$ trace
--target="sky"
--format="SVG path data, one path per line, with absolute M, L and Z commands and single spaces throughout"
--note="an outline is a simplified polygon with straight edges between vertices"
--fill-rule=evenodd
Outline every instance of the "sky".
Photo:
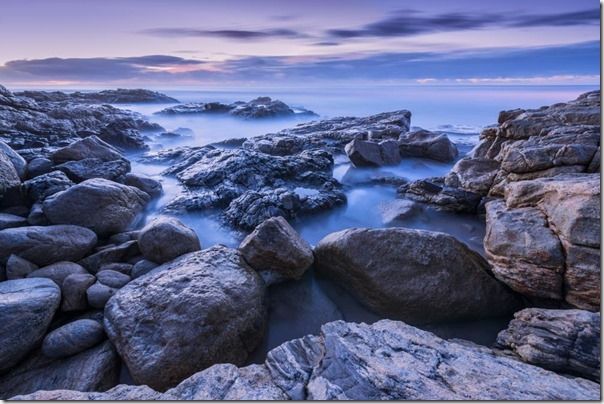
M 288 85 L 292 86 L 412 83 L 420 85 L 439 84 L 598 84 L 600 68 L 600 3 L 596 0 L 296 0 L 226 0 L 214 1 L 180 0 L 0 0 L 0 84 L 15 87 L 86 87 L 107 85 L 160 87 Z

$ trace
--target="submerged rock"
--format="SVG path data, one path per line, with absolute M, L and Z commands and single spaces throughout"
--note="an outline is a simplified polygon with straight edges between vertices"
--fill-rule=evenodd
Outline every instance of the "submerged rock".
M 510 314 L 519 308 L 519 301 L 514 294 L 492 276 L 487 263 L 483 258 L 453 237 L 443 233 L 401 228 L 382 229 L 350 229 L 330 234 L 320 241 L 315 248 L 317 272 L 327 275 L 350 292 L 362 303 L 379 314 L 416 323 L 426 323 L 445 320 L 480 318 Z
M 109 301 L 105 310 L 105 328 L 110 339 L 115 345 L 135 381 L 161 390 L 174 386 L 187 377 L 200 370 L 217 363 L 226 362 L 241 364 L 246 360 L 248 353 L 255 348 L 263 334 L 265 320 L 264 283 L 256 272 L 247 265 L 237 251 L 220 246 L 191 253 L 158 267 L 151 272 L 134 280 L 116 293 Z

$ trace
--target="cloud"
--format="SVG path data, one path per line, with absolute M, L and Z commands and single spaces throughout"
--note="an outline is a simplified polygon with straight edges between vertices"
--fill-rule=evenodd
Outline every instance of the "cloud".
M 383 19 L 365 25 L 359 28 L 349 29 L 330 29 L 325 33 L 331 38 L 387 37 L 404 37 L 429 33 L 490 28 L 521 27 L 542 27 L 551 26 L 555 27 L 591 24 L 599 24 L 600 18 L 600 10 L 595 8 L 587 10 L 554 14 L 526 14 L 518 13 L 506 15 L 491 13 L 445 13 L 433 15 L 425 14 L 415 10 L 400 10 L 395 12 Z
M 281 28 L 262 30 L 234 30 L 230 29 L 218 30 L 206 30 L 191 28 L 150 28 L 138 32 L 142 34 L 161 37 L 213 37 L 237 40 L 258 40 L 274 38 L 302 38 L 307 36 L 292 29 Z

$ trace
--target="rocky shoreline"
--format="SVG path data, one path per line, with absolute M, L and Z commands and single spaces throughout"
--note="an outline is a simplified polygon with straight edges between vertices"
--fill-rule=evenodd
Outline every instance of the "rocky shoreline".
M 0 398 L 28 400 L 126 400 L 347 399 L 354 400 L 401 399 L 594 400 L 600 399 L 600 162 L 600 92 L 587 93 L 570 102 L 534 110 L 503 111 L 498 126 L 484 129 L 480 144 L 444 177 L 414 181 L 377 178 L 400 186 L 388 218 L 419 214 L 418 205 L 427 204 L 449 211 L 486 214 L 485 258 L 449 234 L 398 227 L 372 229 L 354 228 L 332 233 L 312 247 L 287 223 L 346 203 L 346 185 L 332 177 L 335 159 L 346 159 L 356 167 L 389 166 L 411 157 L 443 162 L 458 159 L 458 147 L 443 134 L 410 128 L 411 112 L 403 110 L 360 118 L 344 117 L 308 122 L 276 133 L 200 147 L 183 147 L 146 153 L 140 161 L 169 163 L 164 175 L 175 177 L 185 191 L 167 204 L 164 214 L 142 225 L 148 204 L 162 194 L 162 182 L 132 172 L 125 150 L 145 150 L 147 140 L 167 131 L 134 112 L 113 107 L 104 102 L 167 102 L 163 95 L 142 90 L 74 94 L 33 92 L 14 94 L 0 85 Z M 262 364 L 246 365 L 251 352 L 259 345 L 267 327 L 268 291 L 275 284 L 298 281 L 310 269 L 336 283 L 383 320 L 370 324 L 337 321 L 324 324 L 320 333 L 285 342 L 270 351 Z M 483 319 L 514 314 L 513 319 L 491 348 L 463 340 L 446 340 L 419 328 L 424 324 L 448 320 Z M 213 211 L 225 225 L 248 234 L 237 248 L 201 245 L 197 234 L 178 219 L 179 212 Z M 240 117 L 276 116 L 252 111 L 273 101 L 261 98 Z M 119 384 L 123 365 L 134 384 Z M 238 104 L 225 113 L 245 108 Z

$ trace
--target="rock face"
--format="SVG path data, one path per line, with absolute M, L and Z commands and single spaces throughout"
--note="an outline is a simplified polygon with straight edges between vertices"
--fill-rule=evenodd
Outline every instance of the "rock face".
M 286 220 L 281 217 L 277 217 L 266 220 L 243 240 L 239 248 L 243 257 L 250 266 L 261 273 L 268 273 L 267 277 L 275 276 L 281 279 L 299 279 L 312 264 L 314 259 L 312 250 L 309 244 L 299 236 Z
M 62 359 L 55 359 L 47 358 L 40 351 L 35 352 L 5 375 L 0 376 L 0 398 L 6 399 L 16 395 L 29 394 L 41 390 L 57 390 L 61 389 L 83 391 L 104 391 L 116 385 L 118 380 L 119 370 L 119 358 L 109 341 L 75 355 Z
M 265 364 L 237 368 L 230 364 L 215 365 L 190 377 L 165 393 L 158 393 L 144 386 L 118 386 L 104 393 L 85 393 L 63 390 L 37 393 L 14 398 L 23 400 L 44 399 L 111 399 L 228 400 L 278 399 L 351 400 L 598 400 L 600 396 L 599 385 L 585 379 L 564 377 L 543 369 L 500 355 L 485 347 L 445 341 L 432 334 L 397 321 L 383 320 L 372 325 L 348 323 L 338 321 L 323 325 L 320 336 L 310 336 L 287 342 L 269 352 Z
M 104 236 L 126 230 L 141 211 L 150 198 L 147 194 L 136 188 L 124 185 L 103 179 L 90 179 L 45 199 L 43 207 L 44 213 L 52 224 L 73 224 L 89 228 L 99 235 Z
M 75 103 L 93 104 L 100 103 L 116 104 L 157 103 L 178 103 L 179 101 L 164 94 L 144 89 L 117 89 L 115 90 L 105 90 L 98 92 L 80 92 L 66 93 L 58 91 L 49 92 L 43 91 L 26 91 L 15 93 L 18 97 L 26 97 L 34 100 L 38 102 L 63 102 L 67 101 Z
M 9 369 L 19 362 L 25 355 L 40 343 L 60 303 L 61 297 L 60 288 L 48 279 L 19 279 L 0 282 L 0 373 Z
M 478 318 L 510 314 L 518 308 L 518 298 L 490 274 L 488 265 L 482 257 L 451 236 L 441 233 L 401 228 L 383 229 L 350 229 L 330 234 L 318 243 L 315 249 L 316 269 L 331 278 L 354 295 L 362 303 L 379 314 L 416 323 L 425 323 L 443 320 Z
M 171 387 L 197 371 L 219 362 L 243 363 L 250 351 L 254 349 L 262 336 L 265 322 L 264 283 L 255 271 L 248 266 L 236 250 L 220 246 L 188 254 L 155 269 L 146 275 L 134 280 L 116 293 L 109 301 L 105 309 L 105 328 L 110 339 L 115 345 L 135 381 L 159 389 Z
M 439 134 L 425 130 L 419 130 L 406 133 L 399 137 L 399 147 L 401 157 L 421 157 L 446 162 L 454 160 L 458 154 L 457 147 L 448 138 L 445 134 Z
M 203 114 L 227 114 L 248 119 L 300 116 L 318 116 L 311 111 L 303 109 L 295 109 L 291 108 L 281 101 L 272 99 L 269 97 L 259 97 L 248 102 L 237 102 L 230 104 L 225 104 L 217 102 L 203 103 L 195 103 L 183 104 L 167 108 L 156 113 L 162 115 L 180 115 Z
M 597 311 L 600 304 L 600 193 L 599 176 L 591 174 L 567 174 L 554 177 L 514 182 L 507 186 L 504 201 L 494 201 L 487 204 L 487 229 L 485 239 L 485 251 L 497 277 L 518 292 L 528 296 L 564 300 L 575 307 Z
M 201 249 L 201 245 L 196 233 L 181 222 L 175 218 L 164 216 L 155 219 L 141 230 L 138 239 L 139 247 L 143 256 L 149 260 L 161 264 L 172 260 L 184 254 L 196 251 Z
M 77 261 L 90 252 L 97 242 L 97 236 L 90 230 L 79 226 L 67 225 L 58 225 L 54 226 L 32 226 L 7 229 L 0 231 L 0 263 L 5 263 L 12 253 L 37 265 L 46 265 L 60 261 Z
M 105 339 L 105 333 L 102 325 L 98 321 L 87 319 L 81 319 L 67 324 L 56 329 L 49 333 L 44 339 L 42 346 L 42 352 L 46 357 L 53 358 L 64 358 L 79 353 L 100 343 Z
M 401 159 L 398 142 L 391 140 L 387 140 L 380 143 L 355 139 L 345 146 L 345 151 L 354 166 L 358 167 L 369 166 L 395 165 L 400 163 Z
M 532 308 L 521 311 L 515 314 L 507 329 L 498 334 L 497 345 L 501 347 L 510 349 L 524 361 L 551 370 L 574 374 L 591 379 L 597 382 L 600 378 L 600 349 L 599 351 L 601 325 L 600 314 L 581 310 L 558 310 Z

